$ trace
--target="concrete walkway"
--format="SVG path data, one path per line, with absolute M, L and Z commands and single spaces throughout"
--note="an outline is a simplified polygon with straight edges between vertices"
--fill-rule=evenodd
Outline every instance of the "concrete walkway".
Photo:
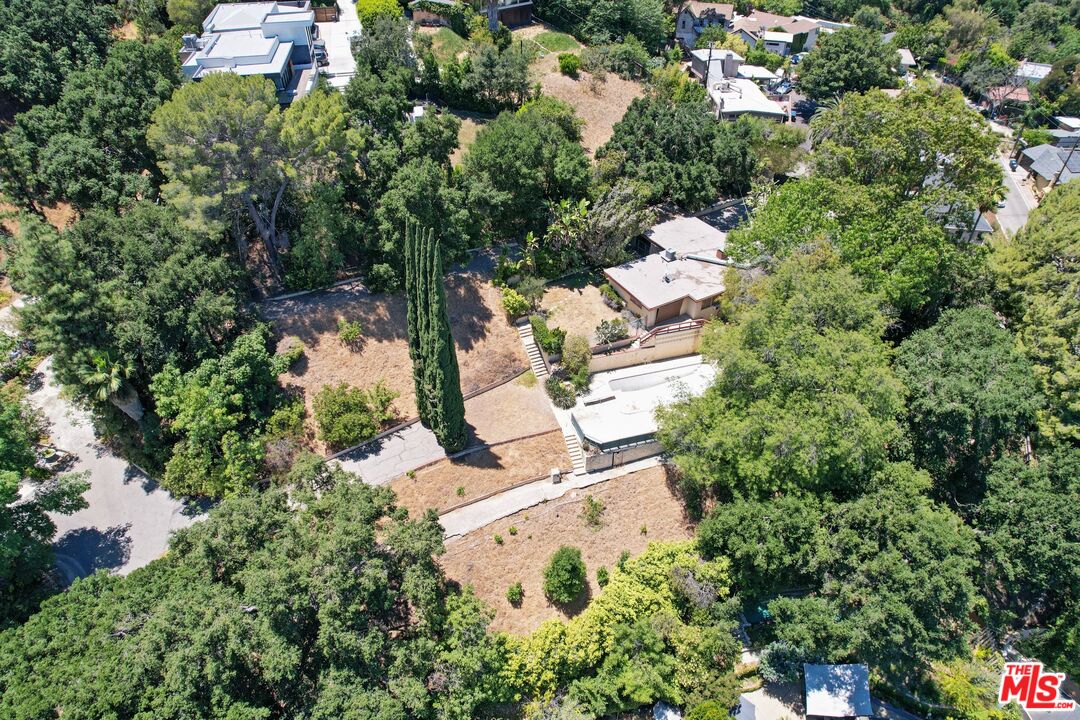
M 573 490 L 579 489 L 659 465 L 660 457 L 653 457 L 605 471 L 579 475 L 565 475 L 560 483 L 554 484 L 547 478 L 512 489 L 440 516 L 440 522 L 443 526 L 445 537 L 459 536 L 482 527 L 490 523 L 546 501 L 558 498 Z
M 354 451 L 336 460 L 344 470 L 358 474 L 364 482 L 374 485 L 384 485 L 394 478 L 425 464 L 445 457 L 445 453 L 438 443 L 436 437 L 432 432 L 417 422 L 378 441 L 364 446 L 362 450 Z
M 150 478 L 98 442 L 87 413 L 61 397 L 51 371 L 49 359 L 38 368 L 44 377 L 42 386 L 28 396 L 29 403 L 42 411 L 50 424 L 49 437 L 56 446 L 78 456 L 70 472 L 89 472 L 90 489 L 85 495 L 88 507 L 72 515 L 51 516 L 58 529 L 53 545 L 58 568 L 67 583 L 101 569 L 124 574 L 145 565 L 166 551 L 169 538 L 173 531 L 190 525 L 203 516 L 187 509 L 183 503 L 161 488 Z

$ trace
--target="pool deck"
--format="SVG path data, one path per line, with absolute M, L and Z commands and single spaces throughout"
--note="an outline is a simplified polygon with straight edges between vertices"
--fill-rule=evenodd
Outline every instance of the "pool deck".
M 588 393 L 582 397 L 570 412 L 574 426 L 585 439 L 598 446 L 610 446 L 624 440 L 631 442 L 654 434 L 657 430 L 655 411 L 660 406 L 686 396 L 701 395 L 711 383 L 716 373 L 715 367 L 703 361 L 699 354 L 660 362 L 623 368 L 599 373 L 593 376 Z

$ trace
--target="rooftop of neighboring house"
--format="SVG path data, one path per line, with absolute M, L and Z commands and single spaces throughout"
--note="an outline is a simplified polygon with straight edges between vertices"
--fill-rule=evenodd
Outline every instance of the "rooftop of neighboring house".
M 689 10 L 694 16 L 699 18 L 708 13 L 714 13 L 729 18 L 734 17 L 734 5 L 727 3 L 704 2 L 700 0 L 690 0 L 684 4 L 683 9 Z
M 755 34 L 777 30 L 794 35 L 806 33 L 821 27 L 818 20 L 797 16 L 782 16 L 755 10 L 750 16 L 738 16 L 732 23 L 732 29 L 736 31 L 743 30 Z
M 667 259 L 664 253 L 654 253 L 621 265 L 605 269 L 605 274 L 635 298 L 642 307 L 652 310 L 686 298 L 701 302 L 723 292 L 726 268 L 722 265 L 687 257 Z
M 806 715 L 816 717 L 841 718 L 868 717 L 873 715 L 869 686 L 869 676 L 868 667 L 863 664 L 848 664 L 830 665 L 804 664 Z
M 1006 85 L 992 87 L 987 90 L 987 97 L 994 102 L 1010 101 L 1022 103 L 1030 101 L 1030 92 L 1027 86 L 1020 85 Z
M 916 63 L 915 59 L 910 49 L 906 48 L 899 48 L 897 51 L 899 55 L 901 64 L 908 67 L 914 66 Z
M 1052 69 L 1052 65 L 1043 63 L 1030 62 L 1025 60 L 1019 64 L 1015 73 L 1015 77 L 1034 81 L 1041 80 L 1047 76 Z
M 706 62 L 710 61 L 714 63 L 722 61 L 726 59 L 733 59 L 741 62 L 745 59 L 733 50 L 727 49 L 713 49 L 705 48 L 695 50 L 691 52 L 692 56 L 698 59 Z
M 203 29 L 207 32 L 227 32 L 231 31 L 259 29 L 266 23 L 295 22 L 314 22 L 314 15 L 308 2 L 241 2 L 220 4 L 214 8 L 203 22 Z
M 721 80 L 709 83 L 707 90 L 714 104 L 722 115 L 732 115 L 749 114 L 781 117 L 785 115 L 784 109 L 776 102 L 768 98 L 753 80 L 738 78 L 725 78 Z
M 716 250 L 723 251 L 726 245 L 727 233 L 715 228 L 697 217 L 681 216 L 658 224 L 646 231 L 644 235 L 659 251 L 672 250 L 680 257 L 688 254 L 705 253 L 715 254 Z
M 260 31 L 250 30 L 208 34 L 200 38 L 201 47 L 184 62 L 185 67 L 196 68 L 188 71 L 194 79 L 198 79 L 214 72 L 230 71 L 245 75 L 252 75 L 280 73 L 287 65 L 293 46 L 292 42 L 283 42 L 274 37 L 264 37 Z
M 794 34 L 788 32 L 772 31 L 765 31 L 760 33 L 760 37 L 764 42 L 783 43 L 794 43 Z
M 1054 119 L 1063 130 L 1071 131 L 1080 130 L 1080 118 L 1067 116 L 1055 116 Z
M 1062 172 L 1058 182 L 1063 183 L 1080 176 L 1080 153 L 1070 153 L 1070 149 L 1058 147 L 1048 144 L 1044 144 L 1025 149 L 1022 155 L 1029 161 L 1025 164 L 1031 172 L 1047 180 L 1053 179 L 1059 171 Z M 1063 165 L 1067 162 L 1067 166 L 1062 170 Z
M 741 78 L 757 81 L 766 81 L 770 82 L 779 78 L 779 75 L 762 66 L 741 64 L 737 71 L 737 76 Z

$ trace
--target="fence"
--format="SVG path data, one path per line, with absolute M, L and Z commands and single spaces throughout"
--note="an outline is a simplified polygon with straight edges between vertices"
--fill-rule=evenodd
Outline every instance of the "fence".
M 590 372 L 594 373 L 695 354 L 699 351 L 704 323 L 702 320 L 693 320 L 675 325 L 659 327 L 641 338 L 636 345 L 609 353 L 594 355 L 590 362 Z
M 313 7 L 314 16 L 315 22 L 336 22 L 339 18 L 339 11 L 336 4 L 332 6 L 322 7 Z

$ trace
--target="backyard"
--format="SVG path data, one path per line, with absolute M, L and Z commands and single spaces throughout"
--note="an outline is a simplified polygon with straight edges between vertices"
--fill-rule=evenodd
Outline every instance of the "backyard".
M 401 295 L 372 294 L 358 281 L 335 288 L 288 299 L 264 302 L 262 312 L 284 344 L 294 337 L 304 344 L 306 354 L 280 379 L 285 386 L 302 391 L 309 410 L 314 395 L 325 385 L 345 382 L 367 388 L 381 380 L 399 395 L 394 405 L 398 419 L 415 417 L 415 394 L 408 348 L 405 298 Z M 446 280 L 448 310 L 459 363 L 462 389 L 465 394 L 510 376 L 528 365 L 516 329 L 508 323 L 502 310 L 499 291 L 490 283 L 483 258 L 466 269 L 448 273 Z M 338 321 L 359 322 L 363 332 L 360 342 L 349 346 L 339 340 Z
M 561 328 L 569 335 L 582 335 L 590 339 L 590 344 L 596 344 L 594 333 L 596 326 L 604 320 L 612 320 L 620 317 L 620 313 L 606 305 L 598 288 L 601 279 L 591 274 L 579 274 L 562 280 L 547 287 L 540 307 L 547 312 L 549 326 Z
M 494 629 L 521 634 L 530 632 L 547 618 L 566 618 L 566 613 L 545 599 L 542 589 L 542 571 L 549 558 L 562 544 L 580 548 L 588 570 L 589 594 L 594 597 L 600 590 L 594 578 L 598 567 L 613 568 L 623 550 L 637 556 L 652 541 L 679 540 L 693 538 L 693 526 L 683 512 L 683 503 L 673 490 L 672 482 L 665 467 L 654 467 L 570 493 L 562 498 L 532 507 L 447 542 L 447 550 L 441 561 L 448 577 L 464 585 L 472 585 L 480 598 L 495 608 Z M 598 527 L 589 526 L 581 516 L 587 495 L 604 504 Z M 523 603 L 515 609 L 506 599 L 506 589 L 519 580 L 524 588 Z

